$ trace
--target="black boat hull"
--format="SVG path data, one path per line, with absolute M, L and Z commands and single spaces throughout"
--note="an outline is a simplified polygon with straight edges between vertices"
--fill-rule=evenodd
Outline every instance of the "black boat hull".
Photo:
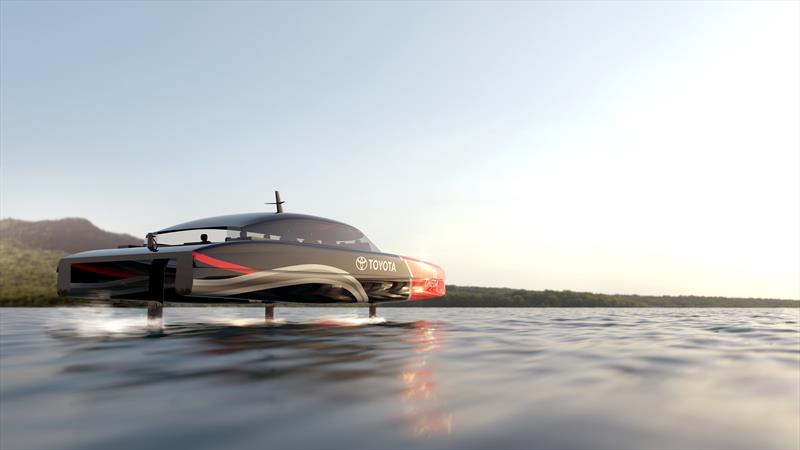
M 394 301 L 419 300 L 444 295 L 444 273 L 438 266 L 398 255 L 303 243 L 246 240 L 202 245 L 160 247 L 155 252 L 143 247 L 90 251 L 64 257 L 59 264 L 59 294 L 64 296 L 99 299 L 116 299 L 210 303 L 277 302 L 306 303 L 374 303 Z

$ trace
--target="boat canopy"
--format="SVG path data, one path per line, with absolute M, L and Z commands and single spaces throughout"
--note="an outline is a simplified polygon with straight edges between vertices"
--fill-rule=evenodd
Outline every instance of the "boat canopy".
M 311 244 L 345 246 L 374 251 L 379 251 L 375 245 L 359 230 L 349 225 L 337 221 L 315 216 L 291 213 L 244 213 L 199 219 L 179 224 L 157 231 L 158 235 L 194 230 L 227 230 L 229 238 L 225 240 L 250 239 L 261 239 L 297 242 Z
M 244 213 L 240 214 L 225 215 L 193 220 L 168 227 L 156 232 L 158 234 L 189 230 L 206 229 L 240 230 L 246 227 L 253 225 L 281 220 L 294 219 L 298 219 L 315 220 L 334 223 L 340 223 L 327 219 L 309 215 L 290 213 Z

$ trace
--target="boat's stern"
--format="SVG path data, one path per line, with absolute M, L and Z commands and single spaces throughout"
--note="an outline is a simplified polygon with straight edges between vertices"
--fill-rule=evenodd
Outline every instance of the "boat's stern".
M 192 257 L 190 248 L 172 249 L 168 248 L 154 252 L 142 247 L 97 250 L 78 253 L 64 257 L 58 263 L 58 294 L 62 296 L 96 299 L 113 299 L 150 300 L 161 301 L 190 294 L 192 289 Z
M 401 256 L 407 265 L 411 276 L 411 282 L 409 300 L 422 300 L 440 297 L 446 295 L 445 272 L 441 267 L 432 263 L 413 258 Z

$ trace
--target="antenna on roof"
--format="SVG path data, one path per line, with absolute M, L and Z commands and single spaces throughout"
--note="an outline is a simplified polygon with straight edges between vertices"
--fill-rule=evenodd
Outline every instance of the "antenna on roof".
M 272 206 L 272 204 L 276 205 L 277 209 L 276 213 L 283 213 L 283 209 L 282 205 L 285 201 L 282 201 L 280 196 L 279 191 L 275 191 L 275 202 L 264 203 Z

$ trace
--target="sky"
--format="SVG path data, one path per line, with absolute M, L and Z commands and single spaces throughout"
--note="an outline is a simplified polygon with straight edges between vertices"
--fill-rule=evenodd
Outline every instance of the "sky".
M 274 189 L 281 190 L 286 210 L 334 218 L 361 228 L 383 251 L 422 258 L 443 265 L 451 284 L 634 294 L 800 298 L 800 3 L 794 2 L 120 2 L 0 2 L 0 216 L 34 220 L 84 216 L 105 230 L 139 235 L 193 218 L 270 209 Z

